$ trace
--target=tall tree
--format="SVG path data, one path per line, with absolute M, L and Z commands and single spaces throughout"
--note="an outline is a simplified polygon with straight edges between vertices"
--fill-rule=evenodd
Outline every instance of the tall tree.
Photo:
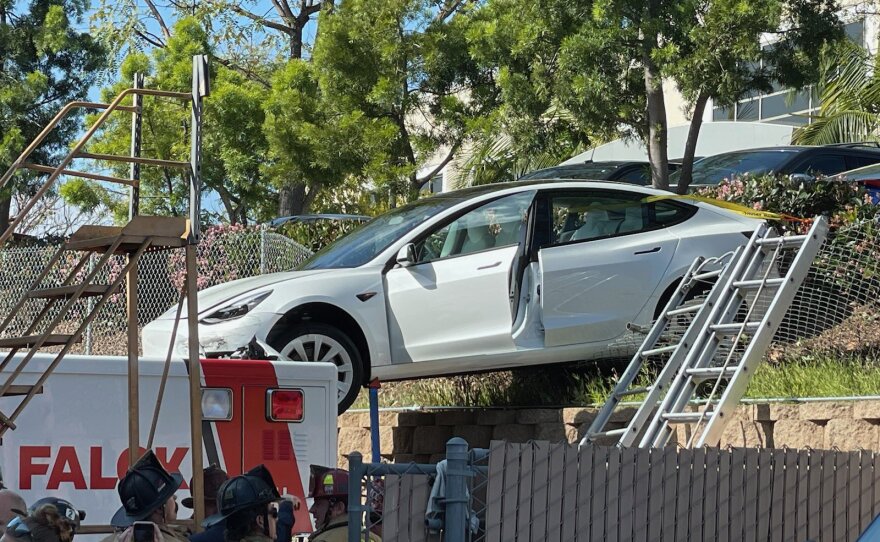
M 816 78 L 817 56 L 813 52 L 842 36 L 835 0 L 760 0 L 752 3 L 735 0 L 686 0 L 674 3 L 655 0 L 551 0 L 538 4 L 524 0 L 489 0 L 479 32 L 474 33 L 470 49 L 483 58 L 491 50 L 505 77 L 498 77 L 506 95 L 528 97 L 518 115 L 534 115 L 534 103 L 545 107 L 551 96 L 580 121 L 581 125 L 601 134 L 640 138 L 647 146 L 654 187 L 668 189 L 666 132 L 667 124 L 663 82 L 674 82 L 689 101 L 689 115 L 692 119 L 689 149 L 678 191 L 686 191 L 703 109 L 711 97 L 721 104 L 732 103 L 754 91 L 768 90 L 771 82 L 798 87 Z M 762 47 L 762 37 L 769 34 L 776 37 L 773 47 Z
M 492 82 L 494 75 L 492 67 L 480 67 L 468 54 L 467 42 L 472 6 L 465 1 L 397 0 L 341 0 L 333 10 L 322 15 L 313 58 L 323 93 L 342 114 L 372 123 L 373 129 L 365 132 L 372 140 L 366 147 L 383 148 L 389 163 L 373 162 L 374 167 L 366 172 L 375 182 L 386 186 L 394 193 L 413 196 L 421 186 L 448 164 L 468 138 L 475 125 L 497 104 L 497 93 Z M 420 171 L 420 166 L 433 156 L 438 158 L 430 171 Z
M 211 96 L 204 103 L 202 180 L 204 187 L 217 193 L 225 211 L 225 219 L 232 223 L 246 223 L 252 220 L 265 220 L 274 216 L 274 205 L 268 204 L 273 191 L 263 172 L 267 143 L 263 131 L 264 118 L 263 105 L 269 90 L 234 71 L 216 65 L 212 72 Z M 191 87 L 192 55 L 211 52 L 206 33 L 195 18 L 184 18 L 171 28 L 166 46 L 154 49 L 151 55 L 132 53 L 123 61 L 120 81 L 101 91 L 107 101 L 129 86 L 135 72 L 145 73 L 150 87 L 187 92 Z M 143 106 L 143 155 L 168 160 L 188 160 L 190 107 L 188 103 L 147 97 Z M 187 205 L 188 183 L 180 171 L 144 166 L 141 176 L 143 210 L 145 214 L 183 214 Z M 87 209 L 102 204 L 109 206 L 121 219 L 127 211 L 126 197 L 96 183 L 78 180 L 66 183 L 64 194 L 68 201 Z M 91 147 L 96 153 L 127 155 L 130 143 L 130 120 L 126 115 L 112 117 L 105 123 Z M 111 163 L 102 165 L 125 177 L 127 167 L 123 164 Z
M 105 64 L 104 50 L 88 33 L 77 31 L 76 26 L 82 22 L 86 7 L 83 0 L 33 0 L 26 2 L 0 1 L 0 170 L 5 171 L 16 157 L 66 102 L 84 98 Z M 80 115 L 74 114 L 65 119 L 44 141 L 30 159 L 36 162 L 50 164 L 64 152 L 79 128 Z M 16 176 L 13 184 L 0 194 L 0 232 L 9 226 L 11 194 L 32 191 L 39 177 L 23 173 Z

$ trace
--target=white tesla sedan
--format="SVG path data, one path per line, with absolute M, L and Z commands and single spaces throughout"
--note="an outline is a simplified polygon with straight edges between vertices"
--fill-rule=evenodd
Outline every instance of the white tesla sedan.
M 744 243 L 760 222 L 709 204 L 651 197 L 670 193 L 628 184 L 579 181 L 535 181 L 482 186 L 428 197 L 382 215 L 319 252 L 297 270 L 238 280 L 199 292 L 200 345 L 209 356 L 232 352 L 255 338 L 272 354 L 295 361 L 332 361 L 339 367 L 339 412 L 354 402 L 360 386 L 372 378 L 395 380 L 601 358 L 627 334 L 628 324 L 649 325 L 696 256 L 718 256 Z M 175 314 L 174 308 L 143 329 L 144 354 L 165 356 Z M 186 326 L 181 324 L 174 351 L 186 353 Z

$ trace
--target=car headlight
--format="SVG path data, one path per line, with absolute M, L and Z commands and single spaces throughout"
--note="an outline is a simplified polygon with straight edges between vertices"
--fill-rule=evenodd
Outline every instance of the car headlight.
M 273 292 L 270 290 L 244 296 L 238 298 L 230 302 L 201 319 L 201 323 L 208 324 L 215 324 L 239 318 L 247 314 L 270 295 Z

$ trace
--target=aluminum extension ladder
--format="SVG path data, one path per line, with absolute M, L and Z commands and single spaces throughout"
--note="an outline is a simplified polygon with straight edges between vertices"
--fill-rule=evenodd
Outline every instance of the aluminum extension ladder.
M 613 391 L 581 441 L 581 447 L 601 438 L 618 437 L 617 447 L 664 447 L 673 433 L 674 425 L 687 424 L 691 429 L 687 447 L 717 444 L 727 421 L 745 392 L 752 374 L 763 357 L 827 235 L 828 225 L 824 217 L 817 217 L 807 235 L 780 237 L 765 223 L 755 231 L 746 245 L 737 249 L 729 258 L 697 259 L 686 273 L 661 315 L 654 324 Z M 627 397 L 643 395 L 636 413 L 624 428 L 608 429 L 614 411 Z M 666 332 L 676 319 L 691 313 L 694 317 L 681 336 L 673 344 L 661 345 Z M 638 380 L 652 359 L 656 361 L 659 356 L 669 356 L 649 386 L 638 386 Z M 714 285 L 701 303 L 688 303 L 699 284 L 715 279 Z M 784 277 L 777 276 L 783 256 L 789 251 L 796 251 Z M 689 411 L 688 405 L 698 394 L 706 404 L 696 411 Z M 758 305 L 769 296 L 773 296 L 765 308 Z M 723 264 L 720 269 L 706 270 L 713 265 Z

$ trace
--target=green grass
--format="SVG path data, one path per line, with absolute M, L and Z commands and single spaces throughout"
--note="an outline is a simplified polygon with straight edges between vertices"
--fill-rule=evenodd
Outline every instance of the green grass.
M 444 406 L 488 407 L 521 406 L 577 406 L 604 402 L 616 383 L 616 376 L 626 367 L 626 362 L 619 361 L 599 367 L 593 364 L 507 371 L 482 375 L 471 375 L 384 384 L 379 393 L 381 407 Z M 782 398 L 880 395 L 880 360 L 860 357 L 844 358 L 808 358 L 782 363 L 763 363 L 753 376 L 746 394 L 747 398 Z M 353 408 L 368 408 L 368 398 L 363 390 Z M 650 384 L 651 377 L 640 377 L 640 385 Z

